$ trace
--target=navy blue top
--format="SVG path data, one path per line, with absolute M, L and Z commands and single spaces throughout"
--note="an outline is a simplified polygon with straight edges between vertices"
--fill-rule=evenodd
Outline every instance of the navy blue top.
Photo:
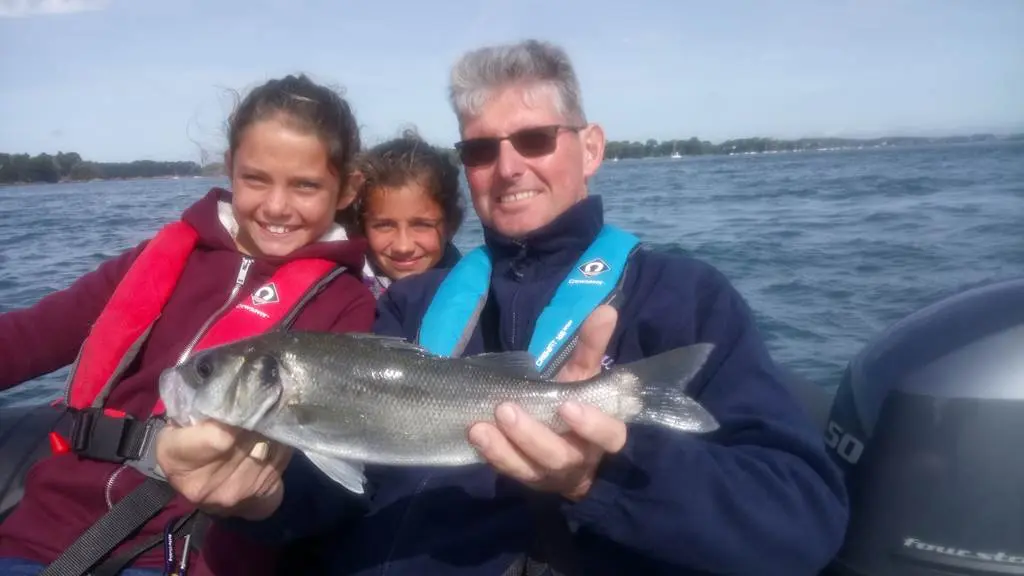
M 688 435 L 654 426 L 628 425 L 627 445 L 620 454 L 606 457 L 588 495 L 577 504 L 564 500 L 560 509 L 575 531 L 573 539 L 586 574 L 816 574 L 841 546 L 848 516 L 847 496 L 838 470 L 825 453 L 822 436 L 783 384 L 744 300 L 718 269 L 682 254 L 643 250 L 634 256 L 626 273 L 618 324 L 607 351 L 611 362 L 626 363 L 676 347 L 709 341 L 717 346 L 689 392 L 717 418 L 722 428 L 708 436 Z M 427 574 L 498 575 L 526 549 L 535 529 L 522 494 L 528 489 L 482 465 L 465 468 L 441 469 L 369 467 L 367 476 L 377 489 L 367 514 L 352 518 L 332 537 L 329 574 Z M 604 224 L 601 197 L 591 196 L 524 240 L 512 240 L 485 229 L 485 240 L 494 258 L 489 303 L 464 354 L 527 349 L 534 322 L 561 281 Z M 377 333 L 414 338 L 426 309 L 447 270 L 433 270 L 394 283 L 378 302 Z M 298 521 L 303 505 L 276 515 Z

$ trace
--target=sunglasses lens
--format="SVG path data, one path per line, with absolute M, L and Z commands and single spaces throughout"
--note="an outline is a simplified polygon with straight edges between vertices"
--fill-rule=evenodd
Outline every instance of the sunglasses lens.
M 550 154 L 554 151 L 557 145 L 557 139 L 560 128 L 556 126 L 544 126 L 546 127 L 530 128 L 514 133 L 507 137 L 517 152 L 524 157 L 534 158 Z M 493 163 L 500 153 L 500 146 L 501 138 L 479 138 L 462 141 L 457 146 L 462 161 L 465 166 L 479 166 Z
M 538 157 L 552 153 L 555 149 L 557 142 L 557 127 L 549 127 L 524 130 L 514 134 L 509 139 L 517 151 L 525 157 Z
M 500 148 L 500 142 L 496 139 L 481 138 L 463 141 L 458 147 L 458 149 L 462 163 L 466 166 L 478 166 L 488 164 L 492 162 L 497 158 Z

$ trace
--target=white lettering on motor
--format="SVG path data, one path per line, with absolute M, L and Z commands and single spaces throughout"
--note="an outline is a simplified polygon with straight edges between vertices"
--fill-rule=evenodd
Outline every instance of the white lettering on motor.
M 864 446 L 862 442 L 850 434 L 844 431 L 840 425 L 834 421 L 830 421 L 828 425 L 825 442 L 828 447 L 834 449 L 839 456 L 851 464 L 856 464 L 863 452 Z
M 964 558 L 971 558 L 979 560 L 1024 565 L 1024 556 L 1008 554 L 1002 551 L 994 552 L 978 552 L 958 547 L 950 546 L 944 546 L 925 542 L 913 537 L 906 537 L 903 542 L 903 547 L 911 549 Z

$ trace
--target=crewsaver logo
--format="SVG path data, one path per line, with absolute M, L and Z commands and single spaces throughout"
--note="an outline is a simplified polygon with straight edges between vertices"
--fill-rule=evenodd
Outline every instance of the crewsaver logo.
M 275 303 L 279 302 L 278 292 L 275 284 L 272 282 L 257 289 L 252 296 L 252 301 L 255 306 Z
M 596 258 L 581 265 L 578 269 L 584 276 L 593 277 L 601 274 L 610 270 L 610 266 L 601 258 Z

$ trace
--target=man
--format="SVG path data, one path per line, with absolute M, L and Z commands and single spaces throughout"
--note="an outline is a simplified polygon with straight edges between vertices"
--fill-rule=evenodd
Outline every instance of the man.
M 268 520 L 241 528 L 280 538 L 311 533 L 333 518 L 346 527 L 329 538 L 328 565 L 315 573 L 413 575 L 514 575 L 547 565 L 564 574 L 747 574 L 814 575 L 828 563 L 843 541 L 848 512 L 842 477 L 826 455 L 822 438 L 781 383 L 745 301 L 713 266 L 683 256 L 635 249 L 635 236 L 604 224 L 601 197 L 588 195 L 587 182 L 601 164 L 604 148 L 602 128 L 585 120 L 574 70 L 564 52 L 550 44 L 531 42 L 480 49 L 463 57 L 452 70 L 451 98 L 463 137 L 458 146 L 477 213 L 484 226 L 485 250 L 470 252 L 452 271 L 434 270 L 395 282 L 378 302 L 377 332 L 414 340 L 435 353 L 452 355 L 529 349 L 543 374 L 566 382 L 587 378 L 614 364 L 626 364 L 676 348 L 704 342 L 715 346 L 701 369 L 684 389 L 715 416 L 721 428 L 709 434 L 686 434 L 664 427 L 623 423 L 589 406 L 566 405 L 559 411 L 572 433 L 557 435 L 512 404 L 496 408 L 496 425 L 477 423 L 466 434 L 488 464 L 459 468 L 366 467 L 374 494 L 365 515 L 326 485 L 302 458 L 293 458 L 282 481 L 283 456 L 259 467 L 248 456 L 251 441 L 217 437 L 216 430 L 182 430 L 162 451 L 192 457 L 193 463 L 167 472 L 172 485 L 198 503 L 221 510 L 249 506 L 245 517 Z
M 586 378 L 613 363 L 622 364 L 702 341 L 716 346 L 688 392 L 714 415 L 722 428 L 710 435 L 688 435 L 654 426 L 627 425 L 589 406 L 565 405 L 560 413 L 574 433 L 559 436 L 511 404 L 496 409 L 497 425 L 478 423 L 466 435 L 490 465 L 452 469 L 372 468 L 367 473 L 377 489 L 370 513 L 339 538 L 333 574 L 515 574 L 525 554 L 565 563 L 582 574 L 816 574 L 840 547 L 847 518 L 846 497 L 839 473 L 826 456 L 821 436 L 782 385 L 745 302 L 725 278 L 710 265 L 682 256 L 638 250 L 630 253 L 612 306 L 598 307 L 578 333 L 578 345 L 556 376 L 564 381 Z M 450 95 L 463 138 L 458 145 L 475 208 L 483 224 L 486 250 L 475 264 L 465 262 L 451 271 L 436 270 L 396 282 L 380 300 L 375 331 L 419 341 L 438 353 L 460 354 L 531 349 L 545 357 L 544 341 L 534 337 L 537 321 L 566 277 L 581 270 L 588 279 L 613 278 L 620 273 L 602 257 L 588 262 L 583 253 L 597 244 L 603 225 L 602 199 L 588 194 L 587 182 L 601 164 L 605 141 L 601 128 L 585 121 L 577 79 L 567 56 L 553 45 L 532 41 L 477 50 L 464 56 L 452 70 Z M 475 284 L 487 299 L 474 324 L 475 310 L 456 310 Z M 484 272 L 469 270 L 482 263 Z

